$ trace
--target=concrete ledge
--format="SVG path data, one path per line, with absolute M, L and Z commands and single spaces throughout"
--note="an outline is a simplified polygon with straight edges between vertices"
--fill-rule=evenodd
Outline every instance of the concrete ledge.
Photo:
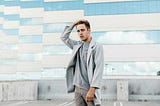
M 38 82 L 36 81 L 2 81 L 4 82 L 0 82 L 0 101 L 16 100 L 37 100 Z
M 103 79 L 108 80 L 137 80 L 135 79 L 140 80 L 148 80 L 146 79 L 151 80 L 160 80 L 160 76 L 150 76 L 152 75 L 148 76 L 143 76 L 145 75 L 139 76 L 141 75 L 137 76 L 124 76 L 122 75 L 118 76 L 114 75 L 116 76 L 103 76 Z
M 128 91 L 129 93 L 128 88 L 128 81 L 120 80 L 121 81 L 117 81 L 117 100 L 120 101 L 128 101 Z
M 159 101 L 160 99 L 160 95 L 130 95 L 130 99 L 129 97 L 130 100 L 143 101 L 151 101 L 149 100 Z

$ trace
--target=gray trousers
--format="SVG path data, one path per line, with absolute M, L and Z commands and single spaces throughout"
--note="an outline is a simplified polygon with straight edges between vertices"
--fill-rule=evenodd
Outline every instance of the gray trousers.
M 76 106 L 101 106 L 99 105 L 94 105 L 94 104 L 93 100 L 92 102 L 87 102 L 86 99 L 86 95 L 88 91 L 84 89 L 78 88 L 80 87 L 75 87 L 75 102 Z

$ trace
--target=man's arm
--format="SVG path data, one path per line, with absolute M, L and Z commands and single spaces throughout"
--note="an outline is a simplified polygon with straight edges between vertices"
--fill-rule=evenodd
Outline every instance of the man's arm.
M 86 99 L 87 102 L 93 101 L 95 92 L 95 87 L 90 87 L 89 91 L 87 92 Z
M 69 26 L 66 26 L 62 34 L 61 35 L 61 39 L 69 48 L 73 49 L 73 47 L 76 43 L 77 45 L 77 41 L 70 39 L 69 37 L 72 30 L 76 25 L 78 21 L 74 22 Z
M 91 101 L 93 101 L 95 92 L 95 89 L 99 89 L 101 85 L 102 78 L 104 66 L 104 60 L 103 47 L 100 45 L 99 45 L 96 50 L 95 55 L 95 61 L 94 59 L 95 63 L 95 68 L 94 73 L 91 84 L 89 91 L 87 92 L 86 99 L 88 102 Z
M 94 71 L 93 77 L 91 83 L 91 87 L 100 88 L 102 80 L 103 73 L 104 67 L 104 59 L 103 46 L 101 45 L 97 45 L 96 50 L 94 57 L 95 67 L 93 71 Z
M 70 31 L 71 30 L 76 26 L 79 21 L 80 20 L 73 22 L 69 27 Z

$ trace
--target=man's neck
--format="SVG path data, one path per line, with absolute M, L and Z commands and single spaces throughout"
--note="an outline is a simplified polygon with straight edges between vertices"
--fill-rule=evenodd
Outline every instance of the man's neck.
M 90 35 L 86 41 L 83 41 L 86 43 L 91 41 L 92 39 L 92 37 Z

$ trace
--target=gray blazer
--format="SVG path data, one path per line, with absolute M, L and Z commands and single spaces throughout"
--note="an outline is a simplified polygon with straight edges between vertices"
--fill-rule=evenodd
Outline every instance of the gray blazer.
M 103 49 L 102 45 L 101 45 L 93 40 L 91 40 L 88 50 L 87 61 L 87 66 L 89 82 L 90 86 L 95 87 L 95 94 L 94 101 L 95 105 L 100 104 L 101 104 L 101 89 L 100 91 L 101 86 L 102 78 L 104 67 L 104 58 Z M 69 38 L 71 31 L 67 25 L 64 31 L 61 36 L 61 39 L 67 46 L 73 50 L 72 52 L 72 56 L 70 61 L 66 70 L 66 75 L 67 89 L 69 93 L 72 92 L 74 92 L 74 88 L 75 88 L 73 84 L 74 71 L 76 62 L 76 54 L 78 50 L 81 46 L 83 42 L 81 41 L 76 41 Z

